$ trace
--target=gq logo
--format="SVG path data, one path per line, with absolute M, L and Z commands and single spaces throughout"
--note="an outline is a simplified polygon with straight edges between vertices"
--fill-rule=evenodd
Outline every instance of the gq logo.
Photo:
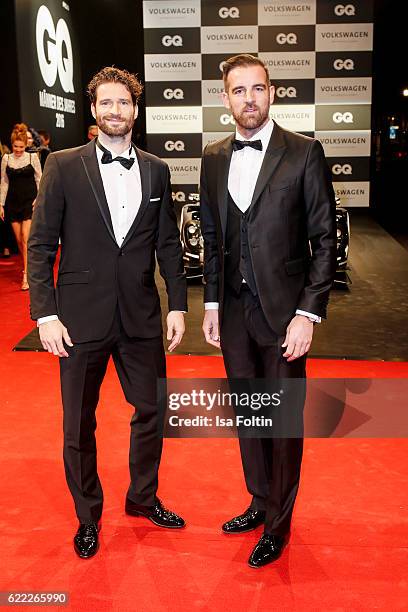
M 42 77 L 45 83 L 49 87 L 54 86 L 58 74 L 62 89 L 67 93 L 74 93 L 73 78 L 73 61 L 72 46 L 68 27 L 64 19 L 59 19 L 55 28 L 53 18 L 49 10 L 46 6 L 42 5 L 38 10 L 36 22 L 36 42 L 38 61 Z M 63 56 L 63 44 L 65 48 Z
M 334 122 L 337 124 L 343 123 L 347 123 L 350 124 L 354 122 L 354 118 L 352 113 L 350 112 L 340 113 L 342 112 L 335 112 L 332 117 Z
M 173 89 L 168 88 L 163 91 L 163 97 L 168 100 L 173 99 L 183 100 L 184 98 L 184 92 L 183 90 L 179 88 Z
M 228 7 L 222 7 L 219 9 L 219 13 L 218 13 L 220 18 L 225 19 L 229 17 L 232 18 L 239 18 L 240 16 L 239 9 L 236 7 L 226 8 Z
M 334 175 L 338 175 L 342 174 L 347 175 L 352 175 L 352 166 L 349 164 L 342 164 L 344 165 L 338 164 L 334 164 L 332 167 L 332 172 Z
M 172 196 L 174 201 L 179 202 L 185 202 L 186 198 L 185 193 L 181 191 L 177 191 L 179 192 L 172 192 Z
M 225 126 L 229 124 L 234 125 L 235 125 L 235 122 L 233 116 L 225 113 L 220 116 L 220 123 Z
M 291 98 L 296 98 L 297 96 L 297 92 L 296 88 L 291 86 L 291 87 L 284 88 L 286 87 L 279 87 L 276 89 L 276 93 L 278 97 L 282 98 L 286 97 Z
M 176 141 L 169 140 L 167 141 L 166 141 L 164 146 L 165 150 L 169 152 L 174 151 L 179 151 L 177 152 L 183 151 L 184 153 L 185 149 L 185 145 L 183 141 L 178 140 Z
M 297 44 L 297 35 L 294 33 L 284 34 L 286 33 L 279 33 L 276 37 L 276 39 L 277 43 L 281 45 L 286 44 L 290 44 L 292 45 Z
M 354 60 L 350 59 L 343 60 L 339 58 L 334 61 L 333 65 L 334 69 L 339 71 L 342 70 L 354 70 Z
M 335 6 L 334 11 L 335 15 L 338 16 L 354 16 L 356 12 L 355 10 L 355 6 L 351 4 L 343 5 L 344 4 L 339 4 Z
M 183 45 L 183 40 L 181 36 L 179 35 L 169 36 L 171 35 L 166 35 L 162 37 L 162 44 L 167 47 L 173 46 L 178 47 L 184 46 Z

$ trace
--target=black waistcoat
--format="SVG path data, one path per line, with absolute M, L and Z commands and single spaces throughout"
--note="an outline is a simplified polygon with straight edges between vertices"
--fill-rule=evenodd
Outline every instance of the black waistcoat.
M 225 258 L 225 281 L 236 293 L 240 292 L 243 278 L 253 294 L 257 296 L 257 291 L 250 253 L 248 231 L 248 217 L 249 209 L 244 214 L 237 206 L 228 192 L 228 203 L 226 233 L 225 245 L 226 249 Z

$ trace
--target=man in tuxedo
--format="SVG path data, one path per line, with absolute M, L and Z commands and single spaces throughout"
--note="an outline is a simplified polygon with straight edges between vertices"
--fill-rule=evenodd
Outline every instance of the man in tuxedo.
M 244 54 L 230 58 L 224 64 L 224 105 L 232 112 L 236 125 L 236 133 L 206 147 L 203 156 L 201 175 L 201 224 L 204 241 L 204 290 L 205 311 L 203 329 L 207 342 L 222 349 L 228 378 L 305 378 L 306 353 L 311 345 L 314 323 L 320 322 L 325 315 L 336 262 L 335 217 L 335 201 L 329 173 L 319 141 L 283 129 L 269 119 L 269 109 L 274 97 L 274 87 L 270 85 L 268 70 L 259 58 Z M 250 567 L 259 567 L 278 558 L 289 536 L 291 517 L 299 483 L 303 443 L 302 438 L 241 438 L 240 449 L 247 488 L 252 497 L 249 509 L 222 525 L 226 534 L 247 532 L 264 524 L 264 532 L 249 559 Z
M 159 430 L 156 388 L 157 379 L 166 376 L 159 297 L 154 278 L 156 255 L 168 295 L 167 337 L 172 351 L 180 342 L 184 332 L 184 314 L 187 309 L 186 286 L 178 228 L 172 202 L 169 169 L 160 159 L 136 148 L 131 141 L 132 128 L 138 112 L 137 101 L 143 88 L 136 77 L 124 70 L 108 67 L 96 74 L 88 86 L 92 112 L 99 129 L 98 139 L 80 147 L 49 154 L 35 207 L 29 245 L 29 278 L 32 318 L 38 321 L 41 343 L 47 351 L 59 356 L 64 417 L 64 460 L 67 482 L 75 503 L 79 527 L 74 539 L 74 549 L 81 558 L 89 558 L 97 552 L 103 494 L 97 471 L 97 458 L 95 437 L 96 421 L 95 415 L 100 388 L 111 355 L 126 399 L 135 409 L 131 422 L 129 463 L 130 481 L 125 507 L 127 515 L 146 517 L 158 526 L 172 528 L 184 527 L 184 520 L 164 507 L 156 496 L 162 441 Z M 60 238 L 61 252 L 57 283 L 54 289 L 53 270 Z

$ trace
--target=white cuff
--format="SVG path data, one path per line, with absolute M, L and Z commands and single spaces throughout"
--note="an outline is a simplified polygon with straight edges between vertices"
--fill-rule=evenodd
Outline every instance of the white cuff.
M 218 310 L 219 308 L 219 303 L 217 302 L 205 302 L 204 305 L 205 310 Z
M 301 315 L 306 317 L 311 321 L 317 323 L 321 323 L 321 317 L 312 313 L 298 309 L 297 308 L 296 313 L 297 315 Z
M 37 321 L 37 326 L 39 326 L 44 323 L 46 323 L 50 321 L 58 320 L 58 316 L 56 315 L 51 315 L 44 317 L 40 317 Z

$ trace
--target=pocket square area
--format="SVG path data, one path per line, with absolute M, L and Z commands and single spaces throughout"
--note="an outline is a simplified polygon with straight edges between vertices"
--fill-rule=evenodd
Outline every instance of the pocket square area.
M 150 198 L 150 202 L 160 201 L 162 199 L 159 197 L 155 197 L 157 198 Z

